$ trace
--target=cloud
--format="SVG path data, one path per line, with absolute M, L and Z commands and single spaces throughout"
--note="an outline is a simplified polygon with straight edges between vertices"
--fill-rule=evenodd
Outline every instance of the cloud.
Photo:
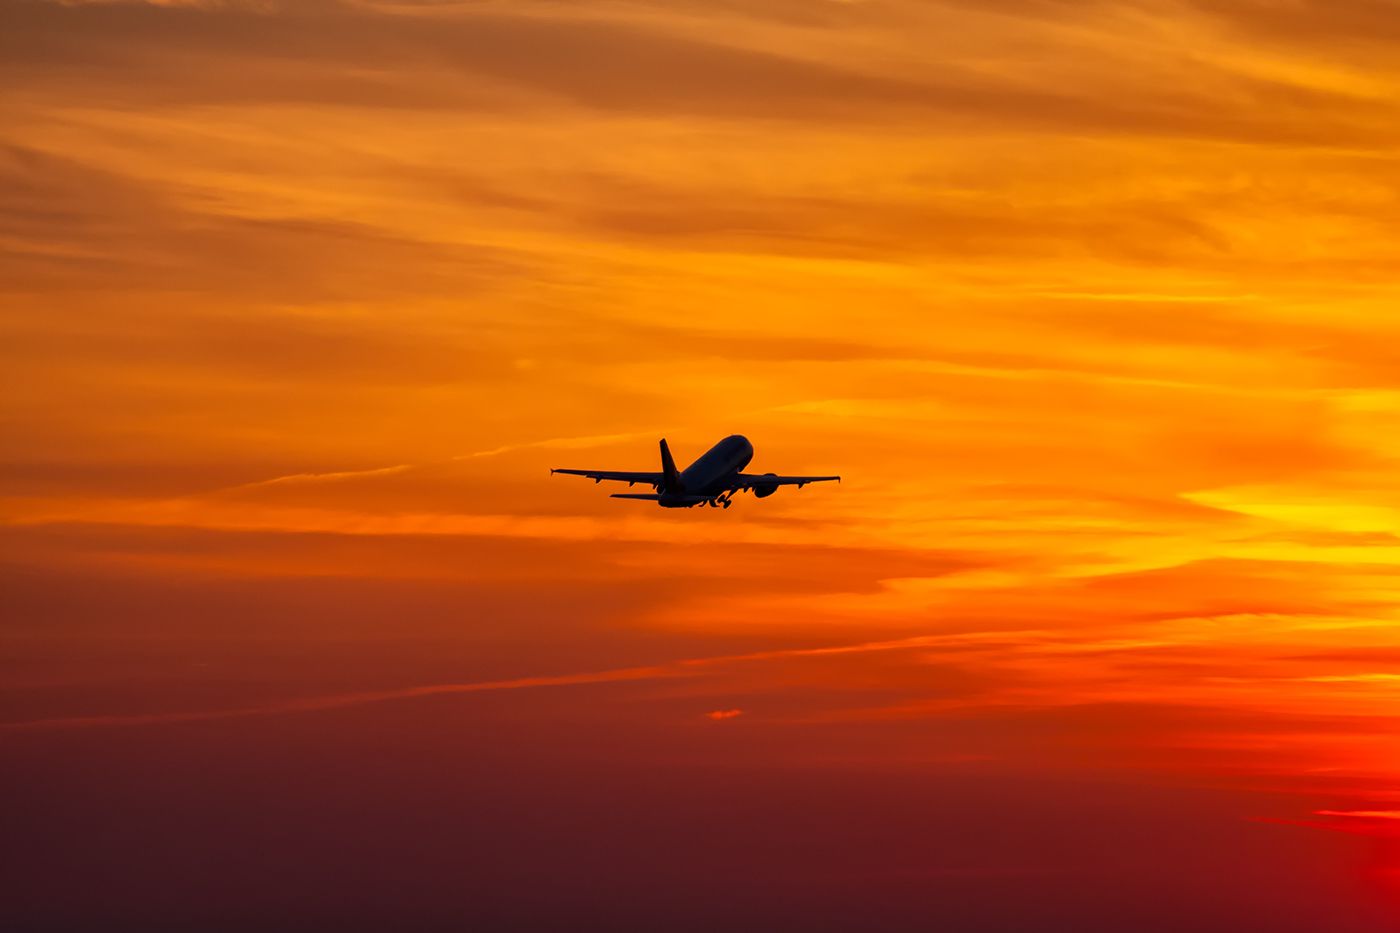
M 1400 39 L 1400 27 L 1392 0 L 1294 0 L 1285 4 L 1265 0 L 1212 0 L 1212 2 L 1192 2 L 1193 6 L 1205 15 L 1216 18 L 1244 34 L 1257 38 L 1288 40 L 1303 48 L 1316 49 L 1320 43 L 1336 49 L 1373 47 L 1379 49 Z
M 29 3 L 2 47 L 11 68 L 92 81 L 99 100 L 140 99 L 148 105 L 193 103 L 308 102 L 407 109 L 438 108 L 519 113 L 557 109 L 560 103 L 614 113 L 673 117 L 678 114 L 736 120 L 838 120 L 861 124 L 895 119 L 993 133 L 1010 121 L 1024 132 L 1086 132 L 1315 145 L 1384 145 L 1394 141 L 1388 106 L 1348 95 L 1194 61 L 1170 64 L 1158 81 L 1131 81 L 1132 94 L 1113 94 L 1100 82 L 1048 84 L 1035 73 L 1009 75 L 968 66 L 950 54 L 937 67 L 906 74 L 880 73 L 864 61 L 834 62 L 801 26 L 781 35 L 792 47 L 724 42 L 725 14 L 716 13 L 701 37 L 683 23 L 636 25 L 621 7 L 588 16 L 544 6 L 520 15 L 504 15 L 495 7 L 456 6 L 433 17 L 335 3 L 280 8 L 274 13 L 141 5 L 59 6 Z M 867 41 L 892 41 L 901 34 L 874 20 Z M 923 29 L 939 28 L 940 19 L 925 12 L 911 25 Z M 943 27 L 963 26 L 948 8 L 942 8 Z M 121 83 L 101 82 L 101 75 L 120 71 Z M 1083 51 L 1070 47 L 1057 50 L 1067 59 Z M 1098 49 L 1112 49 L 1111 32 Z
M 218 720 L 300 712 L 312 712 L 407 699 L 456 694 L 555 687 L 581 686 L 694 677 L 713 669 L 736 664 L 903 651 L 959 641 L 959 636 L 925 636 L 813 648 L 780 649 L 712 657 L 690 658 L 667 663 L 563 675 L 529 677 L 466 683 L 451 683 L 300 698 L 255 706 L 215 710 L 124 715 L 79 716 L 0 723 L 0 731 L 27 731 L 114 726 L 141 726 Z M 730 708 L 705 714 L 712 719 L 723 719 L 741 715 L 744 711 Z
M 1373 6 L 1059 2 L 822 4 L 783 2 L 431 4 L 19 5 L 0 41 L 7 146 L 0 153 L 0 321 L 7 366 L 4 561 L 65 574 L 55 600 L 114 575 L 166 592 L 209 586 L 174 609 L 152 596 L 147 619 L 88 598 L 55 635 L 39 614 L 21 620 L 49 656 L 95 656 L 89 638 L 210 638 L 196 621 L 243 634 L 230 591 L 327 640 L 433 629 L 397 690 L 355 690 L 356 682 L 270 688 L 220 710 L 162 713 L 94 703 L 90 725 L 267 715 L 448 693 L 675 679 L 677 720 L 729 701 L 764 710 L 763 724 L 838 722 L 904 736 L 884 750 L 921 755 L 929 730 L 946 729 L 987 755 L 1083 752 L 1118 763 L 1125 742 L 1154 767 L 1360 775 L 1385 760 L 1375 731 L 1395 698 L 1386 668 L 1394 619 L 1393 337 L 1395 74 Z M 662 433 L 690 452 L 734 429 L 753 435 L 765 469 L 842 471 L 854 480 L 834 494 L 783 494 L 720 517 L 621 509 L 590 486 L 547 481 L 546 466 L 645 466 Z M 440 670 L 442 638 L 527 644 L 501 671 Z M 714 657 L 705 685 L 646 658 Z M 304 586 L 330 594 L 303 623 L 281 600 Z M 736 659 L 752 646 L 784 651 L 747 676 Z M 493 673 L 551 669 L 558 659 L 586 672 L 515 680 Z M 907 631 L 948 637 L 861 650 Z M 246 610 L 269 644 L 289 636 Z M 457 586 L 429 611 L 414 594 Z
M 458 245 L 449 251 L 439 244 L 406 238 L 372 225 L 346 220 L 300 216 L 239 217 L 208 203 L 202 210 L 177 195 L 176 185 L 145 180 L 86 161 L 20 145 L 0 145 L 0 268 L 5 291 L 28 298 L 101 290 L 110 300 L 154 288 L 167 294 L 200 295 L 203 306 L 231 293 L 268 302 L 365 299 L 391 291 L 399 296 L 443 285 L 466 292 L 478 290 L 484 280 L 524 270 L 519 257 L 499 249 Z M 258 331 L 239 321 L 223 338 L 258 341 Z M 279 340 L 269 338 L 262 350 L 276 349 Z
M 654 666 L 548 677 L 532 677 L 474 683 L 444 684 L 306 698 L 264 705 L 231 709 L 185 712 L 169 712 L 133 715 L 96 715 L 0 723 L 0 731 L 27 731 L 114 726 L 138 726 L 198 722 L 290 713 L 323 711 L 388 701 L 454 694 L 551 687 L 603 684 L 681 676 L 687 672 L 683 667 Z
M 716 721 L 720 721 L 737 717 L 743 715 L 745 711 L 737 708 L 711 710 L 705 714 L 706 718 Z
M 1315 810 L 1314 815 L 1346 818 L 1351 819 L 1386 821 L 1400 820 L 1400 811 L 1390 810 Z
M 920 96 L 917 86 L 797 60 L 678 37 L 614 21 L 505 15 L 480 9 L 447 20 L 385 14 L 361 7 L 332 5 L 280 10 L 276 13 L 141 6 L 60 7 L 28 5 L 5 46 L 15 64 L 44 65 L 49 71 L 94 75 L 117 64 L 130 69 L 126 85 L 155 101 L 283 99 L 420 107 L 429 104 L 469 104 L 474 92 L 452 75 L 483 77 L 591 107 L 643 111 L 672 110 L 776 116 L 847 111 L 857 117 L 861 103 Z M 438 70 L 424 86 L 399 85 L 384 69 L 411 68 L 414 62 L 432 62 Z M 180 85 L 161 86 L 159 75 L 187 66 L 191 52 L 210 57 L 210 67 Z M 239 81 L 227 70 L 228 57 L 235 56 L 256 66 Z M 112 40 L 98 45 L 99 56 L 90 54 L 96 35 Z

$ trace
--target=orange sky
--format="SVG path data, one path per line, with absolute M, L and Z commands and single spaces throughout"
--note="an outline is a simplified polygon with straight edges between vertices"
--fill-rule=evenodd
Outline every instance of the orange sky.
M 857 903 L 879 890 L 910 917 L 1024 926 L 973 897 L 941 914 L 912 879 L 976 873 L 995 900 L 1036 905 L 1091 931 L 1128 911 L 1141 930 L 1164 895 L 1144 878 L 1216 853 L 1240 878 L 1193 888 L 1165 929 L 1256 929 L 1263 889 L 1310 878 L 1271 922 L 1381 931 L 1399 822 L 1400 565 L 1400 328 L 1393 271 L 1400 260 L 1400 10 L 1386 0 L 757 0 L 5 2 L 0 40 L 0 392 L 3 718 L 0 739 L 23 763 L 9 792 L 32 803 L 30 886 L 73 876 L 91 898 L 42 922 L 204 919 L 227 892 L 198 886 L 172 906 L 142 887 L 190 851 L 256 851 L 266 840 L 210 823 L 193 850 L 173 816 L 148 867 L 35 843 L 81 815 L 122 839 L 139 831 L 110 815 L 146 801 L 138 775 L 193 748 L 251 764 L 280 795 L 238 808 L 306 806 L 271 774 L 345 775 L 383 819 L 359 843 L 412 848 L 416 805 L 428 773 L 364 762 L 389 753 L 439 757 L 506 810 L 548 773 L 582 774 L 551 831 L 495 826 L 522 848 L 496 880 L 508 891 L 546 849 L 564 872 L 591 860 L 598 800 L 681 831 L 702 788 L 754 787 L 744 865 L 755 917 L 824 878 Z M 659 511 L 547 468 L 654 469 L 659 436 L 687 461 L 736 430 L 754 440 L 758 471 L 842 473 L 846 481 L 716 510 Z M 649 902 L 616 876 L 556 892 L 561 911 L 654 925 L 729 853 L 717 843 L 668 866 Z M 435 850 L 383 915 L 487 924 L 516 914 L 505 896 L 472 914 L 451 900 L 464 863 Z M 781 788 L 788 779 L 841 818 L 807 863 L 779 854 L 801 821 Z M 312 849 L 307 918 L 343 921 L 335 879 L 388 877 Z M 198 823 L 238 791 L 194 772 L 182 819 Z M 1128 835 L 1058 847 L 1049 812 L 1080 826 L 1117 821 Z M 628 811 L 622 776 L 689 774 Z M 871 839 L 853 843 L 865 801 L 889 799 Z M 642 836 L 617 829 L 620 863 L 640 872 Z M 1073 863 L 1082 886 L 1019 881 Z M 297 839 L 342 823 L 330 810 L 286 830 Z M 1111 875 L 1126 893 L 1107 907 L 1084 893 Z M 243 915 L 261 923 L 281 902 L 270 892 Z M 961 795 L 976 795 L 981 821 L 957 823 Z M 943 788 L 924 812 L 918 787 Z

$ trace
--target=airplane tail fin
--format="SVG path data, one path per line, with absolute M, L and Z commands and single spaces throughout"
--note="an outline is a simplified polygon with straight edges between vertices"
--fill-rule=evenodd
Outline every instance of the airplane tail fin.
M 659 443 L 663 477 L 664 477 L 663 490 L 680 493 L 681 487 L 678 471 L 666 440 L 662 438 Z

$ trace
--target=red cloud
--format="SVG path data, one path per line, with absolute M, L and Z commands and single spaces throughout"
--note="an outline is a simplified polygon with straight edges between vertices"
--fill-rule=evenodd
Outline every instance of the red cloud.
M 715 710 L 704 714 L 709 718 L 716 721 L 738 717 L 744 713 L 743 709 L 733 708 L 734 709 Z

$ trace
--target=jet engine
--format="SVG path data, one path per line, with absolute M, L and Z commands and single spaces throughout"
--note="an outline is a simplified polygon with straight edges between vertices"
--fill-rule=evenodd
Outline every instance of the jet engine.
M 775 493 L 778 488 L 778 484 L 774 483 L 770 484 L 765 484 L 760 481 L 754 483 L 753 490 L 754 495 L 759 498 L 765 498 Z M 776 474 L 770 473 L 765 473 L 762 478 L 771 477 L 776 478 Z

